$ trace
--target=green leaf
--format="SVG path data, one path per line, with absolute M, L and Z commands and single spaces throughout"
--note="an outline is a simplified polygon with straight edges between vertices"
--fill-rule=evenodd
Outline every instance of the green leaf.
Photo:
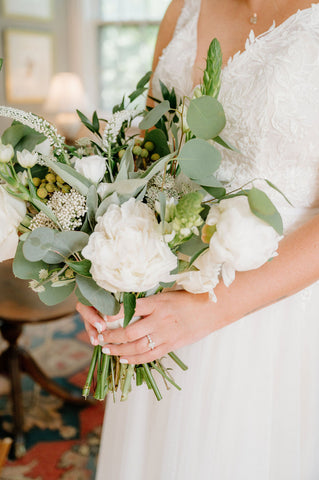
M 149 83 L 152 73 L 152 71 L 148 71 L 139 81 L 136 86 L 136 89 L 139 89 L 145 87 L 146 84 Z
M 272 188 L 283 196 L 283 197 L 287 202 L 289 205 L 293 207 L 293 205 L 284 193 L 276 186 L 271 182 L 269 180 L 265 179 L 266 183 Z
M 226 189 L 223 187 L 216 187 L 202 186 L 202 188 L 214 198 L 217 199 L 222 199 L 226 194 Z
M 124 312 L 124 321 L 123 326 L 125 327 L 129 324 L 133 317 L 135 312 L 136 306 L 136 296 L 132 293 L 124 292 L 123 298 Z
M 75 286 L 75 282 L 72 283 L 64 286 L 60 288 L 55 288 L 48 284 L 45 285 L 45 291 L 38 294 L 41 301 L 45 304 L 49 306 L 52 306 L 60 303 L 64 301 L 68 296 L 72 294 L 73 291 Z
M 192 257 L 199 252 L 204 250 L 207 246 L 208 245 L 204 243 L 199 236 L 193 235 L 190 239 L 181 245 L 179 246 L 178 251 L 181 253 L 190 257 Z
M 155 146 L 155 152 L 159 154 L 161 158 L 162 157 L 168 155 L 170 152 L 167 141 L 166 137 L 163 131 L 159 129 L 154 129 L 152 130 L 147 132 L 144 138 L 144 143 L 151 141 Z
M 85 177 L 79 173 L 72 167 L 66 164 L 64 164 L 47 159 L 45 164 L 49 167 L 57 174 L 67 183 L 81 194 L 87 197 L 89 188 L 93 183 Z
M 143 94 L 147 89 L 148 88 L 140 88 L 136 90 L 130 94 L 128 98 L 130 99 L 130 102 L 132 102 L 137 98 Z
M 222 106 L 215 98 L 207 96 L 203 96 L 192 100 L 191 101 L 187 113 L 187 120 L 189 127 L 196 137 L 206 140 L 212 139 L 218 135 L 224 129 L 226 122 L 225 114 Z
M 206 247 L 204 247 L 198 251 L 192 256 L 190 260 L 189 265 L 190 266 L 195 262 L 197 258 L 209 248 L 209 245 L 206 245 Z
M 28 238 L 23 245 L 23 254 L 26 259 L 31 262 L 36 262 L 42 260 L 49 251 L 54 241 L 55 231 L 49 228 L 45 227 L 40 227 L 31 232 Z
M 212 177 L 214 173 L 220 165 L 221 161 L 221 153 L 213 146 L 204 140 L 200 139 L 193 139 L 186 143 L 182 148 L 178 157 L 179 164 L 183 173 L 191 179 L 196 179 L 197 183 L 201 184 L 208 177 Z
M 67 259 L 65 262 L 74 272 L 82 276 L 88 277 L 92 276 L 90 272 L 91 265 L 90 261 L 86 259 L 84 260 L 78 261 Z
M 89 234 L 79 231 L 64 231 L 60 232 L 55 232 L 53 242 L 49 250 L 42 259 L 49 264 L 61 262 L 66 258 L 72 255 L 76 252 L 81 252 L 83 248 L 87 245 L 89 238 Z
M 130 172 L 134 172 L 134 160 L 132 152 L 132 150 L 134 146 L 134 140 L 132 140 L 129 144 L 128 148 L 125 151 L 120 163 L 118 175 L 117 174 L 116 179 L 117 181 L 121 180 L 125 180 L 129 178 L 129 174 Z
M 23 243 L 19 242 L 13 262 L 13 272 L 16 277 L 21 279 L 28 280 L 33 279 L 39 281 L 39 271 L 42 269 L 47 269 L 48 265 L 42 261 L 35 262 L 31 262 L 26 259 L 23 254 Z
M 170 108 L 169 100 L 165 100 L 147 113 L 147 114 L 141 122 L 140 121 L 139 127 L 140 129 L 145 130 L 150 128 L 154 126 L 162 117 L 162 116 L 166 114 Z
M 159 194 L 160 210 L 160 214 L 162 226 L 163 233 L 164 233 L 165 223 L 166 203 L 166 195 L 164 192 L 160 191 Z
M 237 153 L 241 153 L 239 150 L 227 141 L 219 136 L 216 137 L 212 139 L 214 140 L 214 141 L 225 148 L 233 151 Z
M 91 185 L 88 191 L 87 202 L 87 218 L 90 226 L 93 232 L 96 223 L 95 218 L 95 214 L 97 210 L 98 206 L 98 196 L 96 188 L 94 185 Z
M 278 234 L 283 235 L 283 226 L 282 219 L 278 211 L 267 195 L 262 191 L 256 188 L 249 189 L 247 194 L 250 208 L 253 213 L 258 217 L 273 227 Z
M 82 295 L 78 287 L 76 287 L 75 292 L 76 298 L 77 296 L 78 301 L 84 305 L 88 306 L 92 306 L 90 302 Z
M 97 113 L 98 112 L 94 111 L 92 119 L 92 124 L 96 132 L 99 132 L 100 125 Z
M 120 205 L 121 203 L 118 195 L 115 191 L 114 193 L 104 199 L 98 208 L 96 212 L 96 221 L 97 221 L 99 217 L 104 215 L 111 204 L 113 204 Z
M 3 64 L 3 60 L 4 59 L 0 58 L 0 71 L 1 71 Z
M 41 143 L 46 140 L 45 136 L 35 131 L 31 128 L 25 125 L 16 122 L 6 130 L 1 137 L 4 144 L 11 144 L 16 151 L 21 151 L 25 149 L 29 151 L 33 151 L 37 144 Z
M 79 289 L 81 293 L 87 300 L 93 306 L 102 314 L 107 315 L 115 315 L 119 312 L 120 308 L 119 302 L 115 299 L 114 295 L 100 287 L 96 283 L 93 279 L 88 278 L 81 276 L 77 276 L 76 281 Z

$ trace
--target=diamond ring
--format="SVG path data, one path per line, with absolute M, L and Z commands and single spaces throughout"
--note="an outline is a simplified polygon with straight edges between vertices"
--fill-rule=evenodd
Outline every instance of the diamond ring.
M 150 335 L 146 335 L 146 336 L 148 340 L 148 345 L 151 350 L 153 350 L 155 347 L 156 346 L 154 341 L 152 339 Z

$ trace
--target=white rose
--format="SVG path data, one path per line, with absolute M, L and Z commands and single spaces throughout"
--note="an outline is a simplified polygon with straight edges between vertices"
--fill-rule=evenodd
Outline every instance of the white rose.
M 157 222 L 153 211 L 146 205 L 132 198 L 120 206 L 112 204 L 104 215 L 99 218 L 95 231 L 91 234 L 88 244 L 82 251 L 83 256 L 92 262 L 91 273 L 93 278 L 100 287 L 112 292 L 141 292 L 149 290 L 157 286 L 161 282 L 168 282 L 172 280 L 170 273 L 177 265 L 177 259 L 163 239 L 160 226 Z
M 74 166 L 75 170 L 90 180 L 94 183 L 100 182 L 104 176 L 106 171 L 106 163 L 105 158 L 97 155 L 92 155 L 94 156 L 82 157 L 81 159 L 77 159 Z
M 39 153 L 35 152 L 32 153 L 25 149 L 21 152 L 17 151 L 17 159 L 20 165 L 25 168 L 32 168 L 37 162 L 38 158 L 38 154 Z
M 1 227 L 0 232 L 0 262 L 14 257 L 18 243 L 18 239 L 17 228 L 24 217 L 26 213 L 26 207 L 24 202 L 8 194 L 6 190 L 0 185 L 0 223 Z
M 216 296 L 214 292 L 214 289 L 219 282 L 219 276 L 221 268 L 221 265 L 215 264 L 210 254 L 209 250 L 206 250 L 200 257 L 195 260 L 194 265 L 198 270 L 179 273 L 175 276 L 177 284 L 183 287 L 183 289 L 191 293 L 197 294 L 204 293 L 208 293 L 211 300 L 216 302 Z
M 3 145 L 5 144 L 0 143 L 0 163 L 8 163 L 14 156 L 14 150 L 11 144 Z
M 49 139 L 46 139 L 46 140 L 42 142 L 39 144 L 37 144 L 34 150 L 34 152 L 36 152 L 44 156 L 51 156 L 53 153 L 53 148 L 50 143 Z
M 216 226 L 216 231 L 211 238 L 209 249 L 212 261 L 217 264 L 222 264 L 222 274 L 225 285 L 230 285 L 235 277 L 235 271 L 245 271 L 258 268 L 275 255 L 278 247 L 278 243 L 281 238 L 275 230 L 265 222 L 257 217 L 251 212 L 248 201 L 247 196 L 240 196 L 234 198 L 223 200 L 217 205 L 212 206 L 206 220 L 207 224 Z

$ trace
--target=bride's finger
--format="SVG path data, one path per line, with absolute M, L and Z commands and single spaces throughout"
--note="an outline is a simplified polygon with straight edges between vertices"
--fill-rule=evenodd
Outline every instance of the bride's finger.
M 163 343 L 159 346 L 154 348 L 154 349 L 141 354 L 131 355 L 126 355 L 121 357 L 120 359 L 120 363 L 127 364 L 131 364 L 135 365 L 152 362 L 162 357 L 166 354 L 171 351 L 171 349 L 168 345 Z
M 135 311 L 134 316 L 147 316 L 154 312 L 156 303 L 157 303 L 157 300 L 155 296 L 150 297 L 137 299 L 136 302 L 136 307 Z M 106 322 L 111 322 L 123 319 L 124 315 L 124 310 L 123 305 L 122 303 L 119 313 L 115 315 L 111 316 L 110 315 L 104 316 Z
M 106 345 L 107 344 L 118 344 L 134 342 L 144 337 L 148 334 L 152 334 L 156 329 L 156 320 L 157 316 L 154 314 L 147 317 L 145 317 L 130 325 L 124 328 L 119 328 L 112 330 L 106 330 L 99 335 L 100 344 Z
M 103 353 L 108 354 L 120 356 L 129 356 L 141 354 L 146 353 L 155 348 L 161 345 L 162 341 L 157 333 L 152 333 L 152 335 L 147 335 L 134 342 L 124 343 L 118 345 L 110 344 L 105 345 L 102 349 Z
M 106 324 L 102 317 L 100 316 L 94 307 L 92 307 L 86 306 L 79 302 L 76 305 L 76 309 L 80 314 L 84 320 L 90 324 L 99 333 L 100 333 L 106 328 Z

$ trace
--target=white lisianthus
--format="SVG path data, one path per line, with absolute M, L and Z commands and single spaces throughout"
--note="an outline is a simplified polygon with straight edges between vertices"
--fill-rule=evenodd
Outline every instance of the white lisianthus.
M 221 265 L 214 263 L 211 257 L 208 249 L 199 257 L 195 261 L 193 265 L 199 270 L 188 271 L 177 274 L 175 277 L 177 284 L 183 287 L 183 289 L 191 293 L 197 294 L 204 293 L 208 293 L 211 300 L 216 302 L 217 300 L 214 291 L 215 288 L 219 282 L 219 278 L 221 267 Z
M 235 271 L 245 271 L 255 269 L 263 265 L 266 261 L 275 256 L 279 241 L 282 237 L 268 224 L 254 215 L 250 209 L 248 200 L 246 196 L 240 196 L 223 200 L 217 205 L 212 206 L 205 223 L 216 226 L 216 232 L 211 236 L 209 249 L 211 260 L 216 264 L 222 264 L 222 274 L 225 285 L 229 286 L 235 278 Z
M 96 155 L 92 155 L 94 156 L 83 157 L 80 159 L 76 159 L 74 166 L 75 170 L 90 180 L 94 183 L 100 182 L 104 176 L 106 171 L 106 162 L 104 157 Z
M 132 198 L 120 206 L 112 204 L 104 215 L 98 219 L 97 225 L 89 240 L 88 244 L 82 251 L 83 256 L 92 262 L 91 273 L 93 278 L 99 286 L 113 293 L 122 292 L 144 292 L 155 287 L 161 282 L 169 282 L 173 279 L 169 273 L 177 267 L 177 258 L 170 250 L 161 233 L 161 226 L 157 223 L 154 212 L 145 204 Z
M 38 159 L 38 153 L 36 152 L 32 152 L 32 153 L 25 149 L 21 152 L 17 151 L 17 159 L 20 165 L 24 168 L 31 168 L 37 163 Z
M 10 144 L 5 145 L 0 142 L 0 163 L 8 163 L 14 156 L 14 149 L 12 145 Z
M 24 202 L 8 194 L 6 190 L 0 185 L 0 223 L 1 227 L 0 232 L 0 262 L 14 257 L 18 243 L 18 239 L 17 228 L 24 217 L 26 213 L 26 207 Z

